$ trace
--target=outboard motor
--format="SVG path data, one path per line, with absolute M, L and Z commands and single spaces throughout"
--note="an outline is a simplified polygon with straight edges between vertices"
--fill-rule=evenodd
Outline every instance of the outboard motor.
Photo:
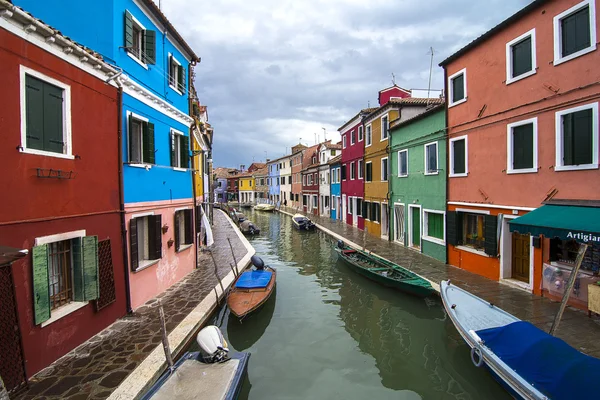
M 217 326 L 211 325 L 202 329 L 198 334 L 196 340 L 200 348 L 200 357 L 199 361 L 206 363 L 217 363 L 226 361 L 229 359 L 228 354 L 229 349 L 220 329 Z
M 255 266 L 257 270 L 263 270 L 264 268 L 264 261 L 259 257 L 255 255 L 254 254 L 251 258 L 251 263 Z
M 342 240 L 338 240 L 337 245 L 338 248 L 340 249 L 344 249 L 345 246 L 343 241 Z

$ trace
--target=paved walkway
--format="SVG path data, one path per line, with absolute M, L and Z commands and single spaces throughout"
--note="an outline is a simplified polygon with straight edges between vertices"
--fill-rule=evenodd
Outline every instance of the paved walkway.
M 42 371 L 30 380 L 28 389 L 16 398 L 20 399 L 66 399 L 71 400 L 107 398 L 119 385 L 161 342 L 161 335 L 159 325 L 157 299 L 152 299 L 133 313 L 122 318 Z M 198 268 L 158 297 L 162 300 L 165 313 L 167 330 L 171 332 L 203 299 L 209 296 L 218 282 L 215 272 L 215 266 L 209 254 L 200 252 Z M 247 251 L 223 212 L 215 210 L 213 230 L 215 241 L 211 249 L 218 267 L 219 278 L 226 276 L 231 270 L 230 264 L 234 264 L 232 255 L 227 238 L 230 239 L 238 262 L 246 255 Z
M 559 303 L 526 292 L 449 265 L 397 244 L 372 235 L 337 220 L 311 215 L 307 216 L 321 227 L 353 242 L 382 257 L 401 265 L 430 280 L 436 282 L 449 279 L 455 284 L 494 304 L 521 319 L 529 321 L 541 329 L 549 331 L 559 307 Z M 572 346 L 587 354 L 600 358 L 600 323 L 599 318 L 589 318 L 585 312 L 567 307 L 564 313 L 556 335 Z M 283 211 L 293 214 L 297 212 L 295 209 L 282 207 Z

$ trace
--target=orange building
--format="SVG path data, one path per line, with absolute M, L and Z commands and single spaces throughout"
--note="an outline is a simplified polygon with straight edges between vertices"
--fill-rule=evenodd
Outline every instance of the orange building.
M 595 232 L 600 231 L 600 218 L 592 200 L 600 200 L 600 173 L 598 169 L 598 101 L 600 97 L 600 71 L 596 66 L 600 60 L 596 47 L 598 24 L 595 0 L 558 0 L 554 1 L 535 1 L 442 62 L 446 80 L 448 139 L 448 189 L 447 238 L 449 263 L 495 280 L 501 280 L 537 294 L 560 295 L 556 277 L 569 275 L 579 242 L 584 242 L 581 230 L 589 228 L 589 219 L 598 218 Z M 591 275 L 599 269 L 600 242 L 589 240 L 590 248 L 582 269 L 582 284 L 578 294 L 581 307 L 587 294 L 585 274 Z M 552 209 L 553 223 L 547 211 Z M 556 218 L 565 220 L 561 227 Z M 526 218 L 519 217 L 531 212 Z

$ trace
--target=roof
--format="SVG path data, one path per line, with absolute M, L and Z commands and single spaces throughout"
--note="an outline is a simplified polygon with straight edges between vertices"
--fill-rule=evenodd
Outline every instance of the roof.
M 396 129 L 417 121 L 437 112 L 445 110 L 445 103 L 443 102 L 440 104 L 438 104 L 433 107 L 426 110 L 426 111 L 406 120 L 399 122 L 399 119 L 395 120 L 390 123 L 390 130 Z
M 15 261 L 24 257 L 28 254 L 28 250 L 23 250 L 15 248 L 4 246 L 0 246 L 0 265 L 10 264 Z
M 195 61 L 200 62 L 201 59 L 194 52 L 191 48 L 177 31 L 175 28 L 154 2 L 153 0 L 140 0 L 144 5 L 149 8 L 151 12 L 155 15 L 166 28 L 169 33 L 181 44 L 184 49 L 188 52 L 192 59 L 191 61 Z
M 441 62 L 439 66 L 443 67 L 458 58 L 483 42 L 498 32 L 542 5 L 548 2 L 548 0 L 534 0 L 534 1 L 497 25 L 480 36 L 453 54 Z
M 331 149 L 342 149 L 342 145 L 338 143 L 334 144 L 333 144 L 329 141 L 324 143 L 322 144 L 324 144 L 326 148 Z
M 342 155 L 341 154 L 329 160 L 328 164 L 331 165 L 336 164 L 341 162 Z
M 252 172 L 251 174 L 254 176 L 268 175 L 268 169 L 265 165 L 265 167 L 260 168 Z
M 339 126 L 338 131 L 342 130 L 347 126 L 355 119 L 365 114 L 369 114 L 378 109 L 380 107 L 370 107 L 372 108 L 367 108 L 363 109 L 357 113 L 354 117 L 351 118 L 345 123 L 340 127 Z
M 395 88 L 399 89 L 407 93 L 411 93 L 411 90 L 409 89 L 405 89 L 399 86 L 394 84 L 394 85 L 384 89 L 380 90 L 379 93 L 382 93 Z
M 440 98 L 414 98 L 410 98 L 394 99 L 388 102 L 371 113 L 366 117 L 366 120 L 370 120 L 372 118 L 376 116 L 383 111 L 394 106 L 425 106 L 428 104 L 440 104 L 444 103 L 444 99 Z
M 214 168 L 214 170 L 213 174 L 214 174 L 216 178 L 223 179 L 230 177 L 232 174 L 238 171 L 238 170 L 234 168 L 216 167 L 218 168 Z
M 267 165 L 278 163 L 280 161 L 291 156 L 292 155 L 285 155 L 276 159 L 270 160 L 267 163 Z

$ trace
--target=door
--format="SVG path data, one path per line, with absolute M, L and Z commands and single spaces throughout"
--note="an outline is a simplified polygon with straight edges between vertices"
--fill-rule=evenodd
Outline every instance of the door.
M 529 283 L 530 259 L 530 235 L 526 234 L 520 234 L 517 232 L 512 232 L 512 278 L 524 282 Z
M 411 246 L 416 248 L 420 248 L 420 208 L 416 207 L 412 207 L 411 212 Z
M 343 194 L 342 197 L 342 203 L 341 214 L 340 219 L 345 219 L 347 214 L 347 204 L 346 200 L 347 198 L 345 194 Z
M 353 225 L 356 226 L 358 225 L 358 218 L 357 201 L 357 197 L 352 197 L 352 208 L 353 212 L 352 217 L 353 221 Z
M 342 220 L 343 216 L 342 209 L 342 201 L 340 196 L 337 196 L 337 218 L 338 220 Z
M 387 240 L 389 236 L 389 225 L 388 204 L 384 203 L 382 203 L 381 208 L 381 237 Z
M 404 205 L 394 204 L 394 220 L 395 224 L 394 229 L 394 240 L 399 243 L 403 245 L 405 244 L 405 222 L 404 209 Z

